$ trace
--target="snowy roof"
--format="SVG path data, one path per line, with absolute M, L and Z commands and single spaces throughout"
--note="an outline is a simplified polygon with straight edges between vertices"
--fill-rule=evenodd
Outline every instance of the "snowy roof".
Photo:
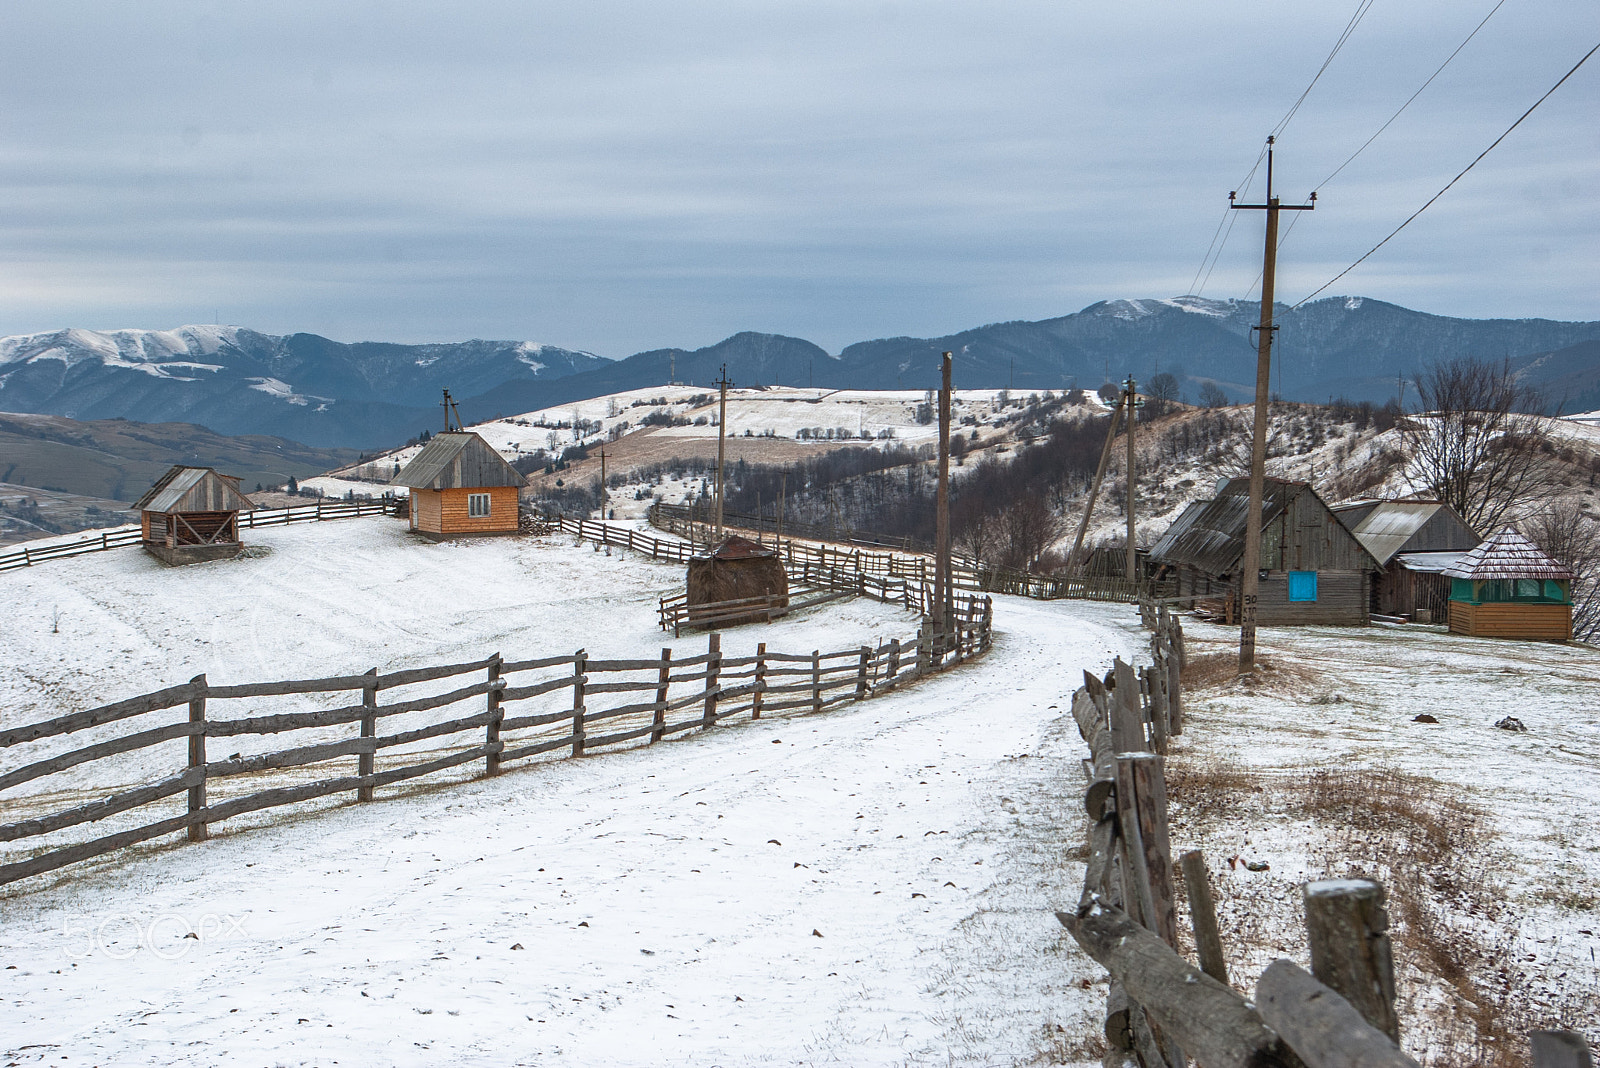
M 1249 478 L 1229 479 L 1213 500 L 1193 502 L 1184 510 L 1152 548 L 1151 559 L 1158 563 L 1190 565 L 1210 574 L 1223 574 L 1235 567 L 1243 553 L 1245 529 L 1249 508 Z M 1264 486 L 1262 521 L 1263 528 L 1288 508 L 1301 491 L 1309 488 L 1306 483 L 1267 477 Z
M 738 535 L 730 535 L 708 556 L 712 559 L 727 561 L 757 558 L 776 557 L 776 551 Z
M 1361 515 L 1351 528 L 1354 535 L 1380 563 L 1386 565 L 1394 555 L 1407 547 L 1427 525 L 1442 513 L 1447 513 L 1439 537 L 1434 540 L 1445 544 L 1428 544 L 1426 540 L 1412 548 L 1419 550 L 1464 550 L 1470 548 L 1476 540 L 1450 507 L 1442 502 L 1430 500 L 1392 500 L 1373 503 L 1366 502 L 1346 508 L 1334 509 L 1337 514 L 1348 523 L 1359 509 Z
M 435 436 L 389 484 L 418 489 L 448 489 L 523 486 L 527 480 L 478 434 L 468 431 L 446 431 Z
M 1467 554 L 1460 551 L 1439 551 L 1397 554 L 1394 558 L 1401 566 L 1413 572 L 1442 573 L 1453 567 Z
M 1527 578 L 1570 579 L 1575 577 L 1571 570 L 1550 557 L 1515 529 L 1508 526 L 1466 554 L 1456 565 L 1445 570 L 1443 574 L 1456 578 L 1479 580 Z
M 185 512 L 232 511 L 251 509 L 255 506 L 239 489 L 237 478 L 220 474 L 211 468 L 174 465 L 133 506 L 135 510 L 163 513 Z

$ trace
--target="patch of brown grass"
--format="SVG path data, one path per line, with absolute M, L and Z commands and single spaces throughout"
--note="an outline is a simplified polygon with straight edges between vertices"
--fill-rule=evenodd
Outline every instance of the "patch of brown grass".
M 1182 671 L 1182 682 L 1186 692 L 1231 690 L 1242 693 L 1264 693 L 1279 696 L 1299 696 L 1312 689 L 1321 677 L 1320 673 L 1311 668 L 1272 657 L 1260 656 L 1256 658 L 1254 675 L 1247 679 L 1238 676 L 1238 652 L 1231 650 L 1190 655 Z

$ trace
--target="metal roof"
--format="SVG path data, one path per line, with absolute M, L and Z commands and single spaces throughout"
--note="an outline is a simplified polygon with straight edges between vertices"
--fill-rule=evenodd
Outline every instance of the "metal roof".
M 1397 554 L 1393 559 L 1403 567 L 1413 572 L 1442 573 L 1456 565 L 1467 553 L 1463 551 L 1435 551 Z
M 235 511 L 251 509 L 255 506 L 239 489 L 237 478 L 220 474 L 211 468 L 174 465 L 133 506 L 135 510 L 163 513 L 221 511 Z
M 1570 569 L 1551 558 L 1514 528 L 1508 526 L 1469 552 L 1455 565 L 1442 572 L 1450 577 L 1477 580 L 1528 578 L 1571 579 L 1576 576 Z
M 522 487 L 527 480 L 476 433 L 464 431 L 447 431 L 434 436 L 389 484 L 431 490 L 513 486 Z
M 1435 501 L 1386 501 L 1380 503 L 1366 514 L 1353 528 L 1352 533 L 1373 555 L 1380 564 L 1386 565 L 1445 505 Z
M 1151 560 L 1156 563 L 1189 565 L 1209 574 L 1226 574 L 1237 566 L 1243 554 L 1245 529 L 1249 510 L 1249 479 L 1241 477 L 1229 480 L 1213 500 L 1195 502 L 1185 509 L 1151 551 Z M 1269 478 L 1265 480 L 1262 516 L 1263 528 L 1284 512 L 1299 493 L 1309 488 L 1306 483 Z

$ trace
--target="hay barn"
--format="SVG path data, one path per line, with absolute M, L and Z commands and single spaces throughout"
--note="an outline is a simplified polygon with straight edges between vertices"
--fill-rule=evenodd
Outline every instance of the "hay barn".
M 238 533 L 238 512 L 255 507 L 239 488 L 238 479 L 207 468 L 176 465 L 165 474 L 133 506 L 141 515 L 142 544 L 146 551 L 172 566 L 235 557 L 242 547 Z
M 1329 624 L 1363 624 L 1369 621 L 1372 574 L 1380 569 L 1374 558 L 1307 483 L 1271 478 L 1265 481 L 1257 620 L 1264 625 Z M 1208 606 L 1230 623 L 1236 621 L 1249 495 L 1249 479 L 1237 478 L 1222 482 L 1214 499 L 1190 503 L 1151 549 L 1150 560 L 1156 578 L 1176 580 L 1177 593 L 1190 607 Z
M 787 608 L 789 602 L 787 576 L 779 553 L 742 537 L 729 535 L 713 552 L 691 559 L 688 564 L 686 601 L 691 622 L 709 615 L 717 615 L 719 624 L 757 621 L 769 618 L 772 609 Z M 762 597 L 773 598 L 769 604 L 753 607 L 749 613 L 729 616 L 710 607 L 721 603 Z
M 478 434 L 467 431 L 446 431 L 435 436 L 389 484 L 410 489 L 409 524 L 412 531 L 433 539 L 477 535 L 514 534 L 518 532 L 518 495 L 527 480 Z
M 1450 505 L 1435 500 L 1365 500 L 1334 507 L 1334 512 L 1381 566 L 1372 585 L 1371 611 L 1376 614 L 1407 618 L 1417 622 L 1443 622 L 1447 617 L 1451 581 L 1442 573 L 1481 541 Z
M 1479 545 L 1443 573 L 1452 580 L 1449 607 L 1449 628 L 1452 633 L 1529 640 L 1570 640 L 1572 633 L 1571 588 L 1575 573 L 1553 559 L 1513 528 L 1508 526 Z

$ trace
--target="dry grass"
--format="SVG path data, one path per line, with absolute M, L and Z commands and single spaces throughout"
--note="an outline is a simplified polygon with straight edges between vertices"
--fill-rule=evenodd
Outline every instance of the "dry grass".
M 1254 676 L 1242 680 L 1237 673 L 1238 657 L 1237 650 L 1196 653 L 1190 656 L 1182 671 L 1182 681 L 1185 691 L 1192 693 L 1203 692 L 1222 693 L 1231 691 L 1289 697 L 1304 696 L 1316 688 L 1322 677 L 1318 671 L 1301 664 L 1292 663 L 1276 657 L 1256 656 Z

